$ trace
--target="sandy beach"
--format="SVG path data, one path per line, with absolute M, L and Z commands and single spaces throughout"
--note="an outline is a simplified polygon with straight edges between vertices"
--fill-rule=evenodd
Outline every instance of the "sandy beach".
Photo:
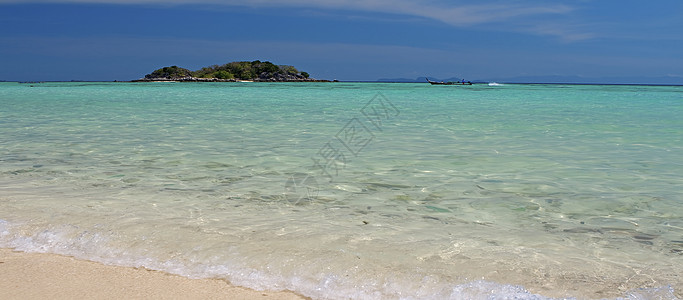
M 0 249 L 0 299 L 105 299 L 109 298 L 126 299 L 285 299 L 306 299 L 293 293 L 287 292 L 261 292 L 233 286 L 224 281 L 208 279 L 191 279 L 150 270 L 125 267 L 109 266 L 93 262 L 77 260 L 73 258 L 58 255 L 15 252 L 9 249 Z

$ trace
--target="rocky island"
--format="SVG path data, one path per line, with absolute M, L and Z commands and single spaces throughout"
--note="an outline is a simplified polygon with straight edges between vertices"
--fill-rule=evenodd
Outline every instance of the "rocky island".
M 176 66 L 165 67 L 156 70 L 142 78 L 137 80 L 132 81 L 137 82 L 176 81 L 205 82 L 228 82 L 247 81 L 270 82 L 327 82 L 327 80 L 319 80 L 310 78 L 308 73 L 299 71 L 295 67 L 287 65 L 276 65 L 268 61 L 263 62 L 257 60 L 250 62 L 246 61 L 232 62 L 222 65 L 214 65 L 206 67 L 193 71 Z

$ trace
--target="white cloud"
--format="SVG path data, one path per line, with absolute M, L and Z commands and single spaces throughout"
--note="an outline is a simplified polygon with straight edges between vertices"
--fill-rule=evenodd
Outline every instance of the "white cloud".
M 476 4 L 470 4 L 466 1 L 458 1 L 459 3 L 448 2 L 422 1 L 415 0 L 411 1 L 401 0 L 324 0 L 320 1 L 294 0 L 280 1 L 276 3 L 265 0 L 256 0 L 248 3 L 253 6 L 292 6 L 313 7 L 367 11 L 419 16 L 440 21 L 453 25 L 463 25 L 483 23 L 504 20 L 509 18 L 532 15 L 564 13 L 571 11 L 570 7 L 563 5 L 537 5 L 505 4 L 501 3 L 487 4 L 480 1 Z M 244 5 L 243 2 L 228 0 L 220 1 L 216 0 L 212 3 L 221 3 L 233 5 Z
M 449 24 L 458 26 L 499 21 L 517 17 L 536 15 L 566 13 L 572 10 L 569 6 L 558 4 L 524 4 L 517 0 L 513 5 L 504 2 L 478 1 L 475 5 L 468 1 L 456 1 L 400 0 L 287 0 L 280 1 L 260 0 L 243 1 L 239 0 L 0 0 L 0 3 L 89 3 L 112 4 L 161 4 L 165 5 L 182 4 L 205 4 L 256 7 L 297 7 L 352 10 L 374 12 L 390 13 L 417 16 L 437 20 Z
M 130 5 L 160 5 L 167 6 L 189 4 L 194 5 L 213 5 L 236 6 L 259 8 L 276 8 L 288 7 L 312 9 L 324 9 L 379 13 L 393 14 L 416 17 L 439 21 L 454 26 L 461 27 L 488 24 L 498 24 L 503 26 L 502 30 L 531 33 L 538 35 L 558 37 L 565 41 L 573 41 L 591 38 L 591 34 L 570 30 L 556 21 L 535 21 L 536 25 L 526 26 L 520 24 L 531 19 L 568 14 L 574 11 L 573 7 L 564 4 L 548 3 L 544 1 L 527 0 L 521 1 L 502 1 L 496 0 L 478 1 L 412 0 L 282 0 L 278 1 L 266 0 L 253 0 L 249 1 L 239 0 L 0 0 L 0 4 L 5 3 L 84 3 Z
M 527 30 L 528 32 L 532 32 L 538 35 L 553 36 L 559 37 L 562 41 L 567 42 L 572 42 L 591 39 L 596 38 L 597 34 L 573 28 L 578 26 L 570 26 L 566 24 L 560 26 L 557 24 L 543 24 L 541 25 L 531 25 Z

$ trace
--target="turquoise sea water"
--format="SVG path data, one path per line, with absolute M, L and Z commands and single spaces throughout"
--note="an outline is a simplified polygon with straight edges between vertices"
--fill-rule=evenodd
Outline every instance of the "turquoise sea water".
M 552 297 L 648 299 L 682 297 L 683 276 L 683 87 L 652 86 L 508 85 L 432 86 L 425 84 L 315 83 L 0 83 L 0 246 L 23 251 L 57 253 L 109 264 L 150 268 L 185 276 L 220 278 L 237 285 L 258 289 L 289 290 L 318 299 L 508 299 L 542 299 Z

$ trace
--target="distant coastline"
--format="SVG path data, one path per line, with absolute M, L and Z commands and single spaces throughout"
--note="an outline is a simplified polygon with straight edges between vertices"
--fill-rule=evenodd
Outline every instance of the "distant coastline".
M 560 84 L 583 85 L 630 85 L 679 86 L 683 85 L 683 77 L 677 76 L 643 77 L 598 77 L 566 76 L 552 75 L 540 76 L 497 77 L 475 78 L 471 81 L 474 83 L 484 83 L 493 82 L 511 84 Z M 425 82 L 425 76 L 414 78 L 380 78 L 375 82 L 400 83 L 420 83 Z M 427 79 L 435 81 L 459 81 L 463 79 L 457 77 L 443 78 L 427 77 Z
M 300 71 L 293 66 L 285 65 L 276 65 L 268 61 L 262 62 L 259 59 L 251 62 L 246 61 L 232 62 L 222 65 L 213 65 L 194 71 L 176 66 L 164 67 L 156 70 L 140 79 L 132 80 L 132 82 L 166 82 L 170 81 L 189 82 L 297 82 L 329 82 L 329 80 L 322 80 L 311 78 L 307 72 Z

